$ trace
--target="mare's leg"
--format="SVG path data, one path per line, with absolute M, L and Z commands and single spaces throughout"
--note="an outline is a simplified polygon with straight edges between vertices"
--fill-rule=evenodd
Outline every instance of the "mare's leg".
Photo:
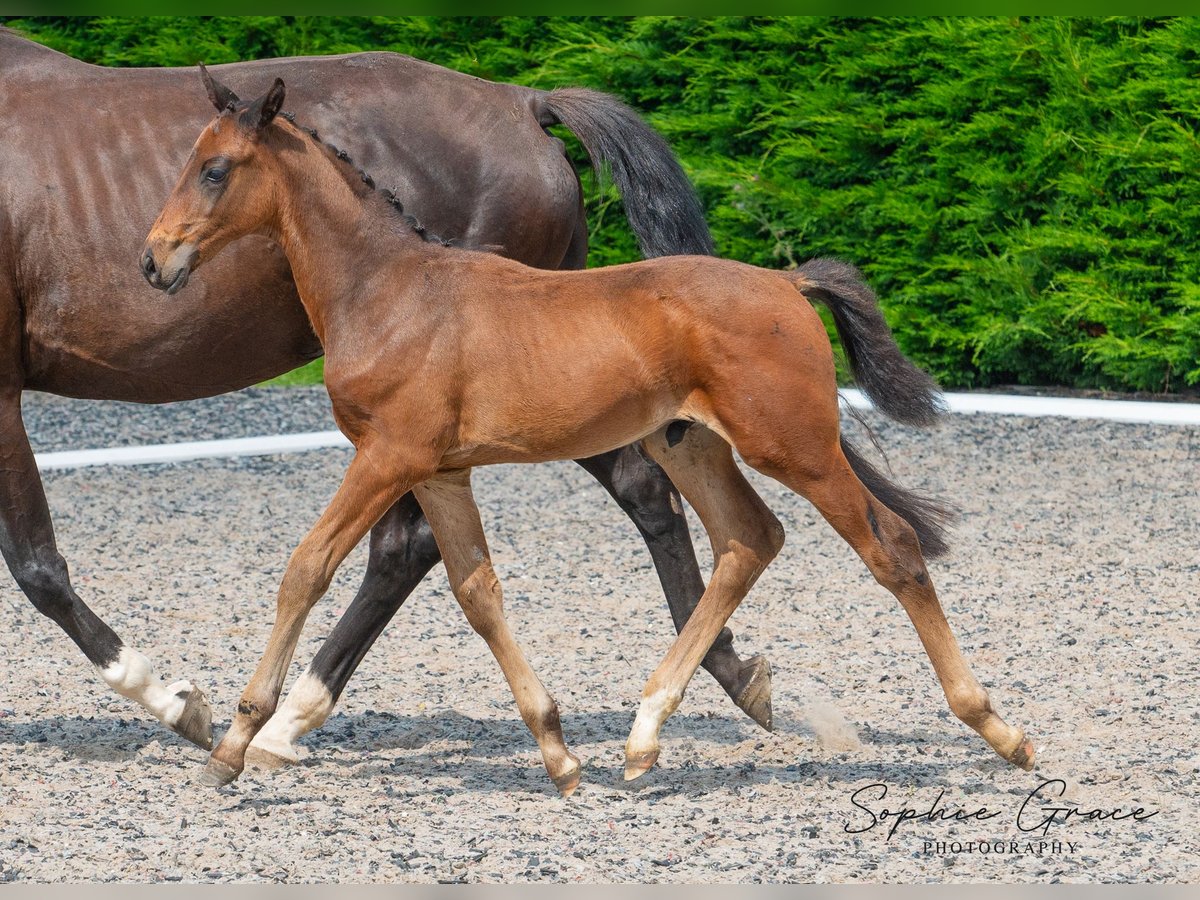
M 794 452 L 770 436 L 763 442 L 758 435 L 740 436 L 735 425 L 729 428 L 742 457 L 752 466 L 806 497 L 862 558 L 878 582 L 897 597 L 918 632 L 954 714 L 981 735 L 996 752 L 1006 760 L 1027 770 L 1033 767 L 1034 748 L 1021 729 L 1006 724 L 994 710 L 987 693 L 973 675 L 951 631 L 927 571 L 917 535 L 910 523 L 887 507 L 863 485 L 844 454 L 835 427 L 808 432 L 812 442 L 803 453 Z
M 660 727 L 681 702 L 687 685 L 713 640 L 766 566 L 777 554 L 783 543 L 783 531 L 778 521 L 746 481 L 734 461 L 729 445 L 707 428 L 695 424 L 669 442 L 667 428 L 646 439 L 646 447 L 698 513 L 709 536 L 716 565 L 706 590 L 669 652 L 647 682 L 626 749 L 625 779 L 639 777 L 653 765 L 659 753 L 658 734 Z
M 504 617 L 501 587 L 494 572 L 478 511 L 470 488 L 470 469 L 437 476 L 417 487 L 414 491 L 430 523 L 442 553 L 451 587 L 473 629 L 484 638 L 500 665 L 512 691 L 523 719 L 537 741 L 548 773 L 563 796 L 570 796 L 579 784 L 580 762 L 565 747 L 557 705 L 533 671 L 516 642 Z
M 383 514 L 415 483 L 429 475 L 428 469 L 397 463 L 383 453 L 375 458 L 366 444 L 360 446 L 328 508 L 292 554 L 279 589 L 276 618 L 265 652 L 242 697 L 230 729 L 212 753 L 204 777 L 208 783 L 218 785 L 232 781 L 243 771 L 247 747 L 275 710 L 286 673 L 309 610 L 326 591 L 339 564 Z
M 356 596 L 303 675 L 297 680 L 278 709 L 252 741 L 250 755 L 261 754 L 260 761 L 275 765 L 299 760 L 295 740 L 324 723 L 350 678 L 384 628 L 429 570 L 441 559 L 432 531 L 412 493 L 408 493 L 392 506 L 371 531 L 369 556 L 366 574 Z
M 146 656 L 129 647 L 78 597 L 71 584 L 66 563 L 58 552 L 46 498 L 21 417 L 19 388 L 0 392 L 0 550 L 19 585 L 37 610 L 54 621 L 79 647 L 107 684 L 120 694 L 136 702 L 177 733 L 207 750 L 212 747 L 211 712 L 202 692 L 185 679 L 164 686 Z
M 699 570 L 686 519 L 677 493 L 666 473 L 635 444 L 577 462 L 606 488 L 638 528 L 651 553 L 677 632 L 681 632 L 704 592 L 704 583 Z M 701 662 L 738 706 L 767 731 L 772 729 L 770 666 L 765 657 L 758 655 L 742 662 L 732 647 L 733 633 L 727 628 L 722 628 Z

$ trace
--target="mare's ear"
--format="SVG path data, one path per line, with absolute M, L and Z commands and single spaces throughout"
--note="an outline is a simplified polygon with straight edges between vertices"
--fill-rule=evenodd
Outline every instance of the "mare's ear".
M 285 96 L 285 86 L 282 79 L 276 78 L 274 83 L 267 93 L 253 102 L 242 115 L 241 121 L 252 128 L 261 129 L 267 126 L 281 109 Z
M 199 66 L 201 77 L 210 100 L 219 112 L 238 102 L 239 98 L 233 91 L 213 78 L 201 62 Z

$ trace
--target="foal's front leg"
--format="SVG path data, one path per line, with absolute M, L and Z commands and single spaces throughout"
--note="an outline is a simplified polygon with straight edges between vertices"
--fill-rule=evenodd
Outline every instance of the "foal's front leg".
M 259 761 L 272 766 L 299 761 L 296 740 L 325 722 L 355 669 L 413 589 L 440 558 L 436 543 L 416 501 L 407 494 L 373 528 L 366 576 L 354 600 L 270 720 L 255 737 L 249 750 Z M 651 553 L 677 632 L 682 630 L 705 589 L 679 497 L 665 472 L 634 444 L 623 448 L 576 461 L 611 494 L 641 533 Z M 771 667 L 763 655 L 741 660 L 732 647 L 733 634 L 727 626 L 720 631 L 702 663 L 739 707 L 767 731 L 772 730 Z
M 394 504 L 371 530 L 366 576 L 353 600 L 304 673 L 297 680 L 272 717 L 252 741 L 247 758 L 272 767 L 300 761 L 296 740 L 324 723 L 356 668 L 409 595 L 441 558 L 431 530 L 415 497 L 410 492 Z
M 276 620 L 263 657 L 241 699 L 231 727 L 211 755 L 203 779 L 216 787 L 233 781 L 244 769 L 246 749 L 255 735 L 274 712 L 285 677 L 308 612 L 327 589 L 338 566 L 388 508 L 428 472 L 386 463 L 386 457 L 372 458 L 366 445 L 360 446 L 328 508 L 291 556 L 278 593 Z
M 547 771 L 563 796 L 571 796 L 580 781 L 580 761 L 565 747 L 557 705 L 533 671 L 516 642 L 503 615 L 502 592 L 492 566 L 485 536 L 470 486 L 470 469 L 440 474 L 413 489 L 432 528 L 444 561 L 451 587 L 472 627 L 484 638 L 500 665 L 513 693 L 523 719 L 539 744 Z

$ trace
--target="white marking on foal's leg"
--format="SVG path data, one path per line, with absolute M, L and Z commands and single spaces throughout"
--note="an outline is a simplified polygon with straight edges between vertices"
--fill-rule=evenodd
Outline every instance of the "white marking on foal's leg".
M 122 647 L 117 660 L 106 667 L 98 669 L 103 680 L 116 692 L 136 702 L 169 727 L 174 728 L 183 714 L 187 701 L 187 696 L 194 689 L 190 681 L 182 680 L 165 686 L 153 671 L 150 661 L 142 653 L 127 647 Z
M 681 703 L 683 694 L 661 689 L 642 700 L 626 745 L 625 781 L 631 780 L 640 776 L 650 769 L 657 760 L 659 749 L 658 733 L 662 725 Z
M 662 689 L 647 697 L 643 698 L 628 740 L 629 746 L 639 752 L 658 748 L 657 736 L 662 725 L 681 703 L 683 695 L 673 694 L 666 689 Z
M 334 700 L 325 684 L 310 671 L 306 671 L 297 681 L 283 702 L 250 744 L 250 749 L 262 751 L 286 762 L 299 762 L 301 750 L 294 744 L 298 738 L 323 724 L 334 707 Z

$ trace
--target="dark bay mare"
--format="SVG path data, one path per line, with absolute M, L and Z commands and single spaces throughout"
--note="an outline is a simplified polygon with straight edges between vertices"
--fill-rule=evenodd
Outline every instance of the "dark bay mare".
M 953 712 L 1007 761 L 1031 769 L 1035 750 L 1023 731 L 1004 722 L 971 671 L 948 624 L 923 559 L 945 552 L 943 507 L 897 486 L 863 460 L 840 435 L 838 392 L 831 344 L 812 302 L 829 307 L 859 383 L 879 407 L 901 421 L 926 425 L 936 417 L 940 399 L 935 383 L 902 355 L 869 288 L 850 265 L 815 259 L 787 273 L 704 256 L 672 256 L 590 271 L 546 272 L 495 255 L 423 242 L 393 211 L 391 198 L 283 114 L 284 81 L 253 102 L 241 102 L 200 69 L 218 115 L 203 129 L 145 244 L 141 268 L 150 285 L 174 295 L 235 240 L 255 233 L 277 240 L 290 261 L 302 303 L 326 351 L 326 382 L 336 421 L 356 450 L 335 497 L 289 559 L 267 648 L 204 772 L 209 783 L 226 784 L 241 773 L 250 742 L 273 714 L 306 617 L 351 549 L 402 494 L 414 491 L 441 551 L 450 585 L 469 622 L 494 652 L 557 789 L 569 796 L 579 784 L 580 763 L 566 748 L 557 705 L 528 663 L 509 627 L 469 479 L 474 466 L 585 457 L 640 441 L 696 510 L 710 538 L 716 566 L 701 600 L 647 684 L 625 748 L 625 778 L 638 778 L 658 760 L 658 734 L 726 621 L 783 545 L 782 527 L 740 472 L 731 452 L 808 499 L 899 601 L 918 632 Z
M 21 417 L 21 391 L 36 390 L 76 397 L 159 403 L 192 399 L 239 389 L 296 367 L 322 354 L 279 246 L 264 238 L 248 238 L 191 281 L 188 304 L 164 303 L 131 264 L 212 106 L 197 89 L 194 69 L 108 69 L 85 64 L 0 29 L 0 549 L 17 582 L 38 610 L 60 625 L 116 691 L 137 701 L 173 729 L 203 747 L 211 747 L 211 716 L 201 691 L 187 680 L 164 685 L 145 656 L 128 646 L 77 596 L 56 543 L 47 503 Z M 427 230 L 464 247 L 486 248 L 545 269 L 583 267 L 588 238 L 579 181 L 550 125 L 562 122 L 582 140 L 596 164 L 609 164 L 645 254 L 710 253 L 711 243 L 699 204 L 667 145 L 629 109 L 608 95 L 580 90 L 546 92 L 480 80 L 400 55 L 373 53 L 338 57 L 269 60 L 216 67 L 233 89 L 284 75 L 316 129 L 355 137 L 357 157 Z M 371 532 L 368 568 L 359 593 L 261 739 L 264 749 L 287 759 L 296 736 L 323 722 L 359 661 L 416 584 L 439 559 L 437 544 L 412 495 L 398 499 Z M 581 460 L 630 516 L 649 546 L 677 629 L 682 628 L 704 588 L 677 495 L 662 470 L 634 448 Z M 738 660 L 726 629 L 704 662 L 731 697 L 759 723 L 770 728 L 769 667 L 764 659 Z

